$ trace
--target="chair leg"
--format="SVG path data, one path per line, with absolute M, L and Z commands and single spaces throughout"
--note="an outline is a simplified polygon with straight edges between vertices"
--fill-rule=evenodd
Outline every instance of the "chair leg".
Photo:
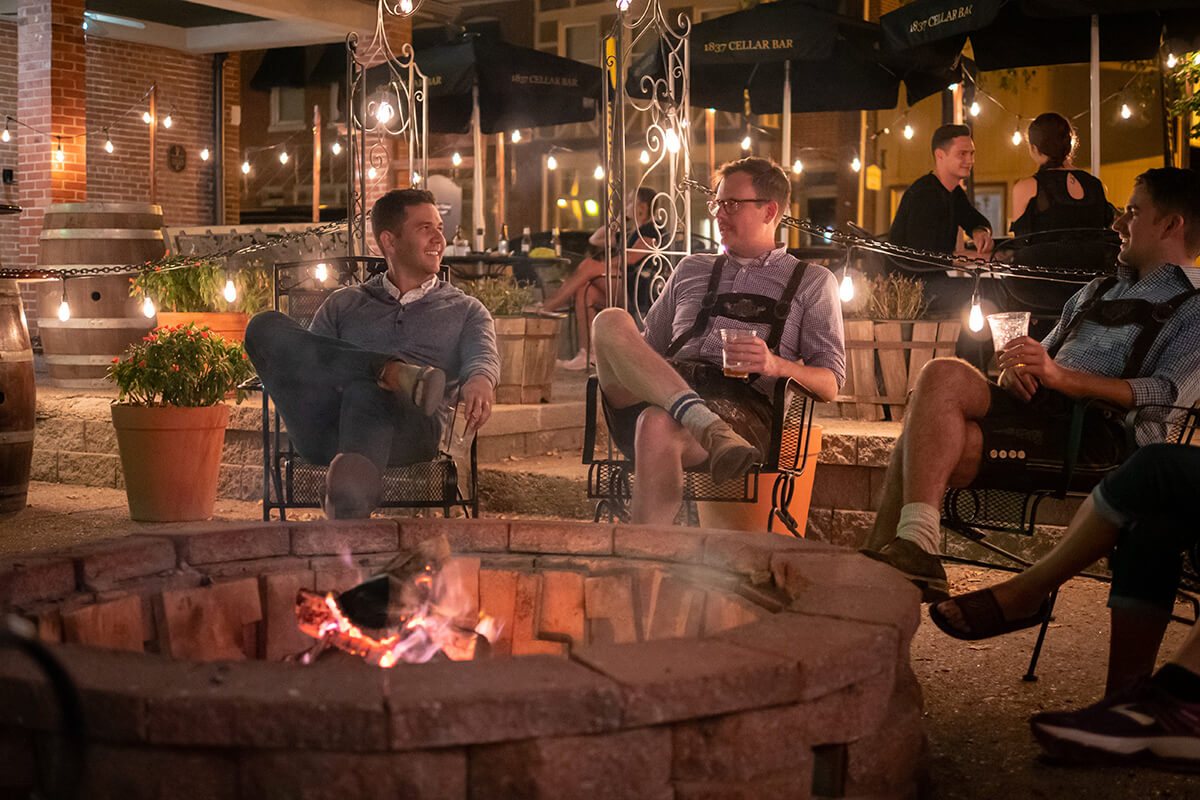
M 1058 591 L 1056 588 L 1051 594 L 1049 600 L 1049 612 L 1040 627 L 1028 668 L 1027 672 L 1022 679 L 1027 682 L 1033 682 L 1038 680 L 1035 671 L 1043 644 L 1053 612 L 1057 597 Z

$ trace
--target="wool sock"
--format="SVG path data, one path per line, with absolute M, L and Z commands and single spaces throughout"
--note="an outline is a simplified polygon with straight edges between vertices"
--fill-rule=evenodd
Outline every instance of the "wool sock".
M 1200 676 L 1184 667 L 1174 663 L 1167 663 L 1153 676 L 1153 681 L 1173 696 L 1187 703 L 1200 703 Z
M 925 503 L 910 503 L 903 506 L 900 512 L 897 528 L 897 538 L 905 539 L 918 545 L 925 552 L 935 556 L 939 553 L 940 527 L 940 516 L 936 507 Z
M 718 415 L 711 411 L 700 396 L 693 391 L 688 390 L 672 396 L 667 400 L 666 407 L 670 415 L 693 435 L 700 442 L 704 432 L 712 422 L 721 419 Z

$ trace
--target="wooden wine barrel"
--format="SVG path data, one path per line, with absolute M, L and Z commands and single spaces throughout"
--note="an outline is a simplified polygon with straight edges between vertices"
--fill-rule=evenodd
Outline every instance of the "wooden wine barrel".
M 0 281 L 0 515 L 23 510 L 26 503 L 33 449 L 35 412 L 35 392 L 33 356 L 19 289 L 16 281 Z
M 45 215 L 40 241 L 39 264 L 66 271 L 65 293 L 71 316 L 64 322 L 57 317 L 64 293 L 64 283 L 54 280 L 38 286 L 38 327 L 44 352 L 49 384 L 65 388 L 97 388 L 111 386 L 103 378 L 114 357 L 147 334 L 155 322 L 143 315 L 140 304 L 129 296 L 130 275 L 69 276 L 98 267 L 135 267 L 162 257 L 166 251 L 162 230 L 162 211 L 159 205 L 135 203 L 68 203 L 51 205 Z

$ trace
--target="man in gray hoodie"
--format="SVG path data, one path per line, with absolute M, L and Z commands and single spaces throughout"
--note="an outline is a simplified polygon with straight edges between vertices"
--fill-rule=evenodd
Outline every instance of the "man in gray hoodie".
M 361 284 L 336 291 L 319 309 L 308 331 L 282 313 L 270 311 L 255 316 L 247 328 L 245 347 L 301 456 L 314 463 L 328 464 L 325 511 L 330 518 L 366 517 L 379 504 L 381 472 L 389 465 L 427 461 L 436 455 L 452 400 L 462 401 L 468 425 L 476 429 L 489 419 L 500 368 L 493 319 L 480 302 L 437 277 L 445 242 L 442 221 L 430 192 L 408 189 L 388 192 L 375 203 L 370 216 L 376 241 L 388 264 L 387 271 Z

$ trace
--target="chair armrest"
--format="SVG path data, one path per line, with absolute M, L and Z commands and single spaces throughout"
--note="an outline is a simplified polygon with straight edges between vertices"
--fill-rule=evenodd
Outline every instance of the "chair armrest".
M 590 375 L 586 384 L 585 403 L 585 428 L 582 455 L 582 463 L 589 464 L 595 462 L 595 448 L 598 420 L 598 399 L 599 389 L 597 376 Z
M 1157 404 L 1151 404 L 1132 408 L 1126 413 L 1124 422 L 1126 435 L 1127 454 L 1138 448 L 1136 434 L 1138 426 L 1160 426 L 1153 438 L 1157 441 L 1179 444 L 1194 444 L 1200 428 L 1200 400 L 1191 407 Z

